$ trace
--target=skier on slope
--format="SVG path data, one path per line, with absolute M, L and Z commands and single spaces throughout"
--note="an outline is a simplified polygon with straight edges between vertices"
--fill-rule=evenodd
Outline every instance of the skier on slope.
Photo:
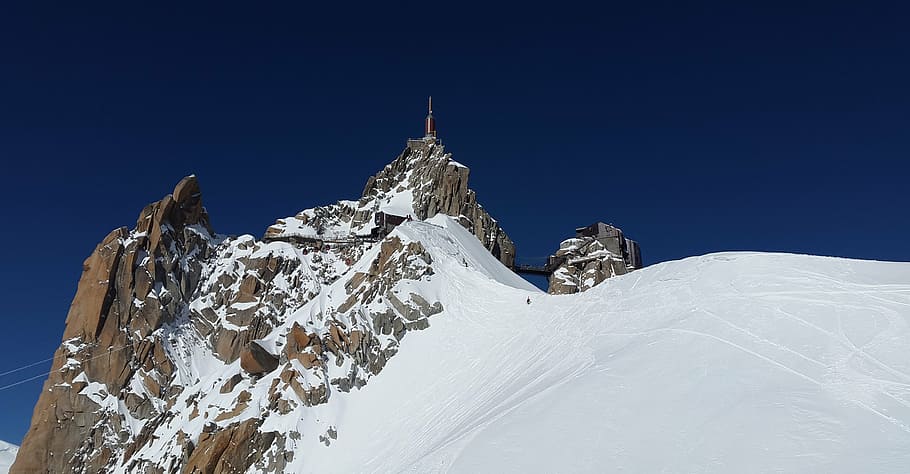
M 529 305 L 531 304 L 531 300 L 529 296 L 527 299 L 527 304 Z

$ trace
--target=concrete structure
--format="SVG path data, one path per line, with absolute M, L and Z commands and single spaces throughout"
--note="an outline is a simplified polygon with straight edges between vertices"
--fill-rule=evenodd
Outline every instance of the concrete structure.
M 516 273 L 548 276 L 548 292 L 552 294 L 567 294 L 585 291 L 611 277 L 621 275 L 642 267 L 640 248 L 637 242 L 625 238 L 621 230 L 603 222 L 596 222 L 588 226 L 577 228 L 575 236 L 560 243 L 558 250 L 544 260 L 533 262 L 517 262 L 511 267 Z
M 626 264 L 631 269 L 638 269 L 642 268 L 640 249 L 638 243 L 629 239 L 625 238 L 621 230 L 603 222 L 597 222 L 585 227 L 576 228 L 576 238 L 591 237 L 598 241 L 609 251 L 615 255 L 622 257 Z
M 375 238 L 382 238 L 389 234 L 395 227 L 408 220 L 411 216 L 399 216 L 379 211 L 374 214 L 374 222 L 376 227 L 372 228 L 371 236 Z

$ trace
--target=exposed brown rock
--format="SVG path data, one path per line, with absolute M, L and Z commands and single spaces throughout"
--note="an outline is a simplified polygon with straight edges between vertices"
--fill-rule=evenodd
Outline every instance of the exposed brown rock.
M 211 342 L 218 357 L 225 362 L 232 362 L 238 358 L 242 349 L 251 341 L 265 337 L 277 324 L 277 317 L 289 308 L 298 307 L 314 296 L 319 288 L 319 283 L 313 280 L 310 271 L 299 258 L 287 258 L 288 252 L 281 254 L 282 246 L 291 247 L 287 244 L 257 242 L 248 236 L 228 240 L 222 250 L 233 262 L 232 270 L 209 276 L 200 283 L 199 291 L 212 296 L 211 304 L 202 308 L 193 322 L 197 330 Z M 227 321 L 242 328 L 238 330 L 221 327 L 217 323 L 221 317 L 226 317 Z M 276 278 L 291 282 L 291 286 L 273 284 Z M 275 249 L 276 254 L 261 251 L 269 247 Z
M 305 369 L 309 369 L 320 364 L 321 361 L 320 356 L 322 352 L 322 344 L 317 334 L 313 333 L 308 334 L 299 324 L 294 323 L 291 330 L 288 334 L 287 341 L 284 350 L 285 355 L 290 359 L 295 359 L 299 361 Z
M 52 369 L 36 405 L 30 429 L 25 438 L 11 472 L 103 472 L 114 459 L 109 440 L 128 441 L 120 416 L 103 410 L 79 390 L 86 384 L 72 380 L 83 371 L 90 380 L 104 384 L 106 394 L 119 398 L 135 418 L 150 419 L 159 416 L 152 400 L 124 389 L 137 376 L 153 397 L 171 397 L 181 389 L 162 385 L 172 376 L 173 366 L 151 335 L 165 322 L 173 320 L 183 311 L 198 281 L 204 261 L 212 252 L 211 231 L 195 178 L 187 177 L 175 188 L 176 200 L 170 195 L 144 208 L 132 233 L 121 227 L 105 237 L 85 263 L 79 285 L 68 315 L 63 344 L 57 351 Z M 195 257 L 183 264 L 179 263 L 189 253 Z M 67 347 L 78 348 L 72 354 Z
M 258 430 L 261 420 L 255 419 L 250 419 L 213 432 L 202 434 L 183 468 L 183 472 L 193 474 L 240 473 L 246 472 L 252 465 L 263 461 L 262 454 L 277 440 L 274 432 L 262 433 Z M 283 464 L 271 466 L 273 472 L 281 472 Z
M 328 400 L 328 390 L 325 384 L 320 384 L 313 387 L 308 387 L 301 383 L 301 375 L 296 370 L 288 368 L 281 372 L 281 380 L 288 384 L 303 404 L 307 406 L 312 406 L 324 403 Z
M 35 410 L 32 426 L 13 472 L 106 472 L 118 467 L 133 472 L 243 472 L 250 467 L 278 473 L 294 453 L 270 449 L 276 433 L 261 433 L 261 421 L 249 420 L 220 429 L 215 422 L 228 423 L 252 404 L 251 391 L 241 391 L 233 408 L 225 412 L 203 404 L 203 391 L 235 392 L 243 374 L 234 374 L 222 382 L 207 381 L 204 388 L 186 375 L 205 376 L 185 368 L 185 338 L 208 345 L 223 362 L 238 362 L 244 372 L 273 379 L 264 407 L 279 413 L 328 402 L 332 391 L 359 388 L 384 367 L 407 332 L 428 327 L 428 317 L 442 310 L 441 305 L 395 286 L 403 280 L 417 280 L 433 275 L 432 258 L 420 243 L 391 238 L 380 242 L 378 256 L 357 274 L 345 273 L 371 244 L 362 242 L 301 258 L 301 242 L 259 242 L 247 235 L 225 239 L 213 237 L 195 177 L 186 177 L 168 196 L 143 208 L 132 233 L 120 228 L 107 236 L 88 260 L 67 322 L 66 337 Z M 467 169 L 450 161 L 440 148 L 417 150 L 367 188 L 398 189 L 401 170 L 421 168 L 414 176 L 441 187 L 423 186 L 418 202 L 418 218 L 441 212 L 464 216 L 462 221 L 491 251 L 508 240 L 467 187 Z M 326 285 L 345 275 L 352 277 L 345 286 L 349 296 L 340 307 L 327 306 L 313 316 L 315 324 L 293 325 L 274 356 L 256 341 L 269 335 L 293 309 L 302 307 Z M 315 227 L 354 220 L 357 204 L 348 202 L 302 215 Z M 195 422 L 176 435 L 162 426 L 184 409 Z M 80 392 L 89 382 L 72 380 L 83 373 L 92 384 L 92 397 L 109 398 L 100 406 Z M 167 453 L 165 458 L 150 460 L 148 452 Z M 191 390 L 185 404 L 176 397 L 184 390 Z M 138 434 L 131 417 L 143 422 Z
M 243 303 L 256 301 L 256 296 L 255 296 L 260 288 L 260 284 L 259 279 L 255 276 L 250 274 L 243 278 L 239 290 L 239 294 L 236 301 Z
M 238 396 L 235 407 L 230 411 L 221 413 L 215 417 L 215 421 L 218 422 L 230 419 L 235 417 L 242 413 L 246 409 L 251 398 L 250 392 L 246 391 L 242 391 Z
M 453 161 L 441 143 L 432 138 L 408 140 L 407 146 L 399 156 L 382 170 L 367 180 L 361 197 L 356 206 L 352 206 L 345 200 L 333 205 L 305 210 L 291 218 L 279 219 L 267 229 L 264 236 L 264 240 L 281 240 L 291 242 L 305 242 L 307 236 L 295 235 L 289 221 L 293 220 L 313 228 L 319 234 L 325 229 L 349 223 L 351 229 L 372 229 L 377 205 L 387 201 L 390 193 L 404 191 L 406 183 L 413 195 L 414 219 L 427 219 L 441 213 L 458 218 L 459 223 L 475 235 L 490 252 L 508 267 L 514 266 L 515 245 L 499 225 L 477 201 L 475 192 L 468 188 L 469 168 Z M 408 216 L 396 216 L 403 219 Z
M 514 263 L 515 251 L 514 244 L 494 219 L 477 202 L 475 193 L 468 188 L 469 168 L 452 161 L 442 144 L 433 139 L 408 140 L 407 147 L 399 157 L 367 181 L 360 202 L 361 207 L 367 205 L 371 200 L 380 198 L 400 185 L 408 174 L 414 196 L 414 208 L 417 218 L 426 219 L 440 213 L 455 217 L 464 216 L 458 220 L 462 225 L 477 236 L 487 249 L 507 266 L 511 267 Z M 353 215 L 354 225 L 372 219 L 372 212 L 362 213 Z
M 242 376 L 238 373 L 229 378 L 222 386 L 220 390 L 220 393 L 224 394 L 232 392 L 235 386 L 242 381 Z
M 173 194 L 173 206 L 170 210 L 170 220 L 174 225 L 179 227 L 187 225 L 201 224 L 211 232 L 208 221 L 208 217 L 202 205 L 201 192 L 196 176 L 192 175 L 184 178 L 176 185 Z
M 113 289 L 116 282 L 116 270 L 124 249 L 122 240 L 127 236 L 128 232 L 126 228 L 119 228 L 108 234 L 84 263 L 83 270 L 75 296 L 66 319 L 66 328 L 63 336 L 64 340 L 77 337 L 89 342 L 95 341 L 114 298 Z
M 261 345 L 252 340 L 241 352 L 240 357 L 240 364 L 242 369 L 253 375 L 259 375 L 270 372 L 276 369 L 278 365 L 278 358 L 264 349 Z

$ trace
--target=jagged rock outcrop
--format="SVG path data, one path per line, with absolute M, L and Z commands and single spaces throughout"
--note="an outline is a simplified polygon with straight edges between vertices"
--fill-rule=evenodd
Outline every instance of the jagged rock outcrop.
M 82 276 L 67 318 L 64 341 L 56 352 L 52 369 L 34 411 L 33 420 L 11 472 L 98 472 L 115 461 L 112 441 L 127 444 L 131 441 L 130 419 L 153 417 L 179 387 L 167 386 L 174 373 L 174 365 L 167 353 L 167 344 L 156 331 L 185 315 L 189 298 L 199 282 L 204 262 L 213 254 L 216 245 L 195 176 L 189 176 L 178 183 L 173 193 L 143 209 L 132 233 L 123 228 L 111 232 L 84 263 Z M 113 412 L 104 408 L 110 398 L 124 404 L 127 413 Z
M 332 205 L 305 210 L 292 217 L 280 219 L 266 231 L 265 239 L 293 241 L 318 236 L 326 236 L 333 238 L 376 235 L 376 214 L 381 213 L 402 218 L 426 219 L 440 213 L 456 217 L 463 226 L 477 236 L 487 249 L 508 267 L 513 267 L 515 255 L 514 243 L 497 223 L 477 201 L 475 192 L 468 188 L 469 168 L 453 160 L 442 144 L 432 137 L 409 140 L 404 151 L 381 171 L 368 179 L 361 197 L 358 201 L 341 201 Z
M 590 226 L 577 229 L 576 237 L 563 241 L 555 254 L 550 257 L 550 261 L 558 264 L 549 279 L 548 293 L 553 294 L 568 294 L 586 291 L 608 278 L 624 274 L 641 267 L 641 257 L 637 243 L 625 237 L 620 229 L 598 222 Z
M 213 432 L 203 432 L 182 469 L 182 472 L 196 474 L 235 473 L 244 473 L 254 465 L 270 472 L 282 472 L 286 462 L 285 455 L 268 454 L 269 448 L 276 443 L 279 436 L 274 432 L 263 433 L 259 429 L 262 420 L 250 419 L 243 422 L 232 425 L 225 429 Z
M 569 294 L 585 291 L 599 284 L 606 279 L 613 276 L 625 274 L 629 271 L 624 261 L 608 252 L 603 244 L 591 237 L 580 239 L 569 239 L 560 243 L 560 248 L 554 255 L 563 262 L 550 277 L 548 292 L 552 294 Z
M 63 340 L 35 410 L 32 423 L 12 472 L 101 472 L 115 470 L 133 472 L 233 472 L 251 467 L 277 473 L 294 458 L 296 445 L 305 441 L 327 445 L 339 435 L 334 424 L 316 420 L 306 409 L 329 402 L 334 391 L 347 392 L 361 388 L 387 365 L 408 332 L 428 328 L 430 317 L 443 311 L 442 305 L 413 286 L 434 276 L 432 257 L 419 242 L 405 240 L 396 235 L 323 245 L 293 239 L 261 241 L 247 235 L 230 238 L 213 234 L 195 176 L 183 179 L 172 193 L 144 208 L 134 229 L 118 228 L 106 236 L 87 260 L 67 321 Z M 282 431 L 265 421 L 269 416 L 305 421 L 318 427 L 318 436 L 303 438 L 295 431 Z M 358 203 L 339 203 L 341 207 L 312 211 L 328 223 L 352 219 Z M 481 228 L 501 232 L 478 206 L 473 215 Z M 426 206 L 452 206 L 450 200 L 439 198 Z
M 191 320 L 199 334 L 209 340 L 219 358 L 224 361 L 234 361 L 247 344 L 266 335 L 280 323 L 279 317 L 289 310 L 301 305 L 315 296 L 329 279 L 314 274 L 309 264 L 315 259 L 338 261 L 337 257 L 316 255 L 306 257 L 290 244 L 279 242 L 263 243 L 248 235 L 225 240 L 204 270 L 197 292 L 198 296 L 190 306 Z M 219 324 L 223 320 L 230 324 Z
M 256 375 L 264 374 L 272 371 L 276 369 L 278 365 L 278 357 L 270 353 L 255 341 L 251 341 L 241 353 L 240 358 L 240 364 L 242 369 L 251 374 Z

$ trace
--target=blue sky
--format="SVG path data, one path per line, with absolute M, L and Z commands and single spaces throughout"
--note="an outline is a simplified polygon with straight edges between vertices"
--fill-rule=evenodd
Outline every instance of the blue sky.
M 716 5 L 707 3 L 589 4 L 508 5 L 411 3 L 388 6 L 273 4 L 266 6 L 225 2 L 184 6 L 125 3 L 96 5 L 31 3 L 0 6 L 0 151 L 3 163 L 0 304 L 5 324 L 0 372 L 52 356 L 84 261 L 101 238 L 118 225 L 133 226 L 142 206 L 167 194 L 184 174 L 197 173 L 214 228 L 220 233 L 260 235 L 274 220 L 312 206 L 358 197 L 366 180 L 400 152 L 407 138 L 421 135 L 426 97 L 433 94 L 439 134 L 456 159 L 471 168 L 471 188 L 517 243 L 519 257 L 546 256 L 577 227 L 599 220 L 613 223 L 640 242 L 646 264 L 723 250 L 780 251 L 885 260 L 910 261 L 907 180 L 910 151 L 910 32 L 904 24 L 909 12 L 897 3 Z M 0 419 L 0 440 L 21 441 L 42 383 L 35 381 L 0 392 L 7 415 Z M 0 387 L 48 370 L 40 367 L 0 378 Z

